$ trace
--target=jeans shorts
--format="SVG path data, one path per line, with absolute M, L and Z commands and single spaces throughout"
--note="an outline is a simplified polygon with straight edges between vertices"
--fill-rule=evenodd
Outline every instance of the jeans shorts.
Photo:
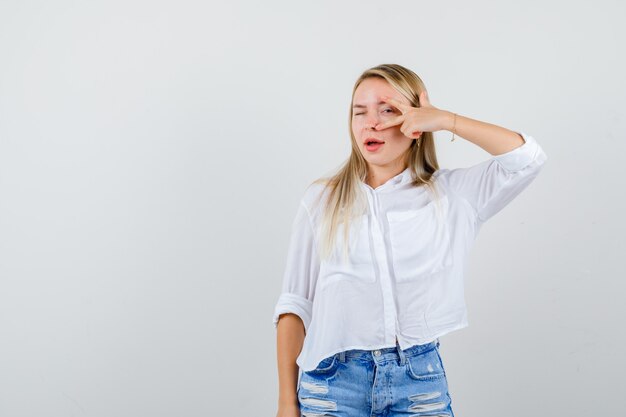
M 340 352 L 323 359 L 314 370 L 301 372 L 298 383 L 297 396 L 302 416 L 373 417 L 415 416 L 434 417 L 454 417 L 451 404 L 446 375 L 439 351 L 439 338 L 429 343 L 413 346 L 403 350 L 398 346 L 375 350 L 362 350 L 356 349 Z

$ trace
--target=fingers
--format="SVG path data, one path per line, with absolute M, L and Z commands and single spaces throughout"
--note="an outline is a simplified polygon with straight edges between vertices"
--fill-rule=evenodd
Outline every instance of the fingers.
M 380 123 L 374 127 L 376 130 L 380 130 L 403 123 L 404 119 L 404 115 L 401 115 L 385 122 Z
M 381 100 L 388 103 L 397 108 L 403 113 L 410 109 L 413 106 L 407 105 L 393 98 L 387 96 L 383 96 L 382 95 Z

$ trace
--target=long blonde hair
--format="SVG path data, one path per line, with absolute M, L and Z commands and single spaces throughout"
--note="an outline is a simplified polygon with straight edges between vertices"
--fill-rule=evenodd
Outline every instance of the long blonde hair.
M 350 223 L 351 219 L 364 213 L 367 203 L 367 197 L 359 185 L 359 181 L 365 182 L 368 171 L 367 162 L 361 153 L 352 129 L 353 105 L 354 93 L 363 80 L 373 77 L 378 77 L 385 80 L 409 101 L 412 106 L 420 108 L 419 97 L 425 86 L 420 77 L 412 71 L 398 64 L 382 64 L 366 70 L 361 74 L 354 84 L 349 111 L 348 125 L 351 142 L 351 154 L 335 174 L 315 180 L 312 184 L 322 184 L 326 186 L 317 201 L 319 202 L 323 194 L 327 196 L 321 221 L 322 225 L 319 240 L 320 246 L 319 251 L 321 259 L 326 259 L 332 253 L 338 228 L 343 222 L 344 252 L 344 257 L 348 250 Z M 433 194 L 438 195 L 432 176 L 439 168 L 436 156 L 435 145 L 432 132 L 422 132 L 419 140 L 414 139 L 406 153 L 406 162 L 412 177 L 412 185 L 417 186 L 425 185 Z

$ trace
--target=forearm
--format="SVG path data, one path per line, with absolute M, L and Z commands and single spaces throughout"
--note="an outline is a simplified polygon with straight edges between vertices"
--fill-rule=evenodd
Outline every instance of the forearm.
M 279 405 L 289 405 L 298 404 L 298 400 L 296 394 L 299 369 L 296 363 L 296 359 L 300 353 L 303 345 L 305 334 L 305 329 L 302 320 L 296 314 L 286 313 L 279 318 L 277 329 L 277 356 L 279 387 Z
M 503 127 L 473 119 L 457 114 L 455 123 L 453 112 L 446 111 L 446 116 L 444 126 L 442 130 L 446 130 L 452 132 L 454 127 L 455 135 L 467 140 L 477 145 L 492 155 L 499 155 L 510 151 L 524 144 L 522 136 L 516 132 L 510 130 Z

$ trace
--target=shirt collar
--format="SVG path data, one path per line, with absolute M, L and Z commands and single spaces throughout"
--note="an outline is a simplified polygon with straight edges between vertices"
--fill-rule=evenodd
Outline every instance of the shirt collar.
M 411 172 L 409 166 L 400 173 L 391 178 L 384 183 L 377 187 L 375 190 L 385 189 L 389 187 L 393 187 L 394 188 L 401 185 L 411 181 L 412 180 L 411 176 Z M 364 182 L 360 182 L 365 188 L 374 189 Z

